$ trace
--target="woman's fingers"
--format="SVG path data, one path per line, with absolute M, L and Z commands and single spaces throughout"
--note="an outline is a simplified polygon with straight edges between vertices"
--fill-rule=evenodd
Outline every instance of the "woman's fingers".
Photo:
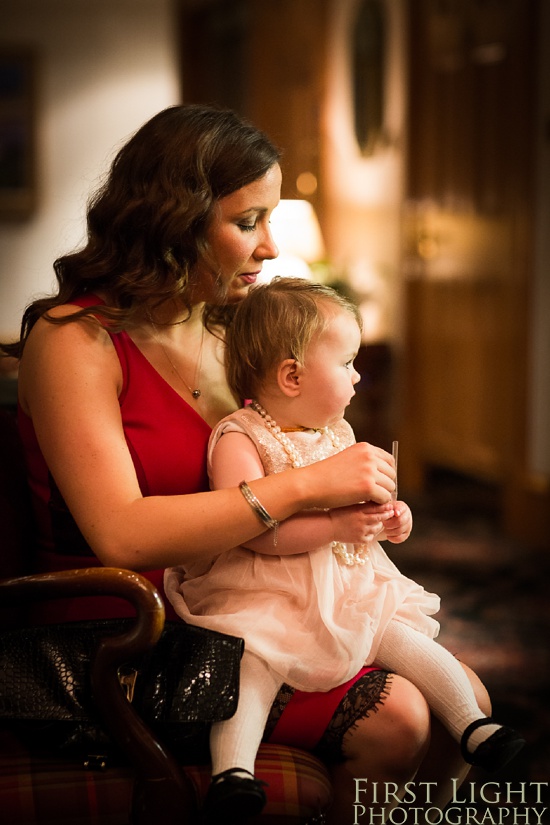
M 347 449 L 355 452 L 360 469 L 364 474 L 364 489 L 366 494 L 362 500 L 375 502 L 381 504 L 388 502 L 395 487 L 396 476 L 393 457 L 384 450 L 364 442 L 360 442 Z
M 305 469 L 309 476 L 309 490 L 311 494 L 312 506 L 329 507 L 338 507 L 360 502 L 373 502 L 379 504 L 385 504 L 391 500 L 391 494 L 395 488 L 395 472 L 393 458 L 389 453 L 365 442 L 361 442 L 344 449 L 335 455 L 311 465 Z

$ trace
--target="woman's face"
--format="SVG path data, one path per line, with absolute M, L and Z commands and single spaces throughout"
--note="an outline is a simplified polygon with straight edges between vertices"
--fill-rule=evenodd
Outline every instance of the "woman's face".
M 199 275 L 198 289 L 201 294 L 197 298 L 209 303 L 226 302 L 232 303 L 242 300 L 261 272 L 263 261 L 275 258 L 279 254 L 270 232 L 270 215 L 280 199 L 281 173 L 279 165 L 275 163 L 263 177 L 222 198 L 217 202 L 209 225 L 206 232 L 207 256 L 199 260 L 195 270 Z

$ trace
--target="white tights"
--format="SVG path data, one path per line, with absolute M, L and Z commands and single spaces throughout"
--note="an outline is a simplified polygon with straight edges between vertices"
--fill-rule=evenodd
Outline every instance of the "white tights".
M 391 620 L 383 635 L 376 657 L 376 664 L 385 669 L 391 670 L 407 679 L 419 689 L 428 703 L 435 716 L 443 722 L 453 737 L 459 742 L 467 724 L 486 716 L 478 706 L 472 686 L 465 672 L 458 661 L 452 654 L 433 639 L 397 620 Z M 496 731 L 499 726 L 489 724 L 476 730 L 470 735 L 468 745 L 470 751 Z
M 236 713 L 229 720 L 212 724 L 210 739 L 210 745 L 212 764 L 212 774 L 215 775 L 230 768 L 241 768 L 254 774 L 254 765 L 257 752 L 263 733 L 269 712 L 282 683 L 280 676 L 274 673 L 266 662 L 260 659 L 255 655 L 245 650 L 241 662 L 241 667 L 239 701 Z
M 453 737 L 459 742 L 467 725 L 485 715 L 478 706 L 472 686 L 462 667 L 449 651 L 420 632 L 396 620 L 392 620 L 385 631 L 376 656 L 376 665 L 401 675 L 412 683 L 421 691 L 433 712 L 445 725 Z M 245 650 L 241 664 L 240 694 L 237 712 L 228 720 L 212 724 L 210 740 L 213 775 L 237 766 L 253 774 L 256 755 L 271 706 L 281 686 L 281 680 L 262 659 Z M 473 750 L 500 726 L 489 724 L 474 731 L 469 738 L 469 750 Z

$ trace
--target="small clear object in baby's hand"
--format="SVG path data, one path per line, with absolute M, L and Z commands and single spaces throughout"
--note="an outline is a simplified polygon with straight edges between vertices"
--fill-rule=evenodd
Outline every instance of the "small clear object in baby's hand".
M 392 443 L 392 455 L 394 459 L 396 472 L 397 472 L 398 454 L 398 441 L 394 440 Z M 391 500 L 396 501 L 398 493 L 397 481 L 396 477 L 396 485 L 394 490 L 391 495 Z

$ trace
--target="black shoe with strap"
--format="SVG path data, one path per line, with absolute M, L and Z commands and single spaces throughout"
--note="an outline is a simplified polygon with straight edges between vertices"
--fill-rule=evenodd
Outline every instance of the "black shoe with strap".
M 203 822 L 207 825 L 242 825 L 247 819 L 260 813 L 267 801 L 264 789 L 266 783 L 256 779 L 250 772 L 240 768 L 233 768 L 224 771 L 212 777 L 211 783 L 205 798 L 202 813 Z
M 465 730 L 461 739 L 461 750 L 464 760 L 470 764 L 481 767 L 490 772 L 498 771 L 512 760 L 526 744 L 524 739 L 511 728 L 502 726 L 481 743 L 471 753 L 467 746 L 469 737 L 473 731 L 482 726 L 490 724 L 496 724 L 492 718 L 485 717 L 472 722 Z

